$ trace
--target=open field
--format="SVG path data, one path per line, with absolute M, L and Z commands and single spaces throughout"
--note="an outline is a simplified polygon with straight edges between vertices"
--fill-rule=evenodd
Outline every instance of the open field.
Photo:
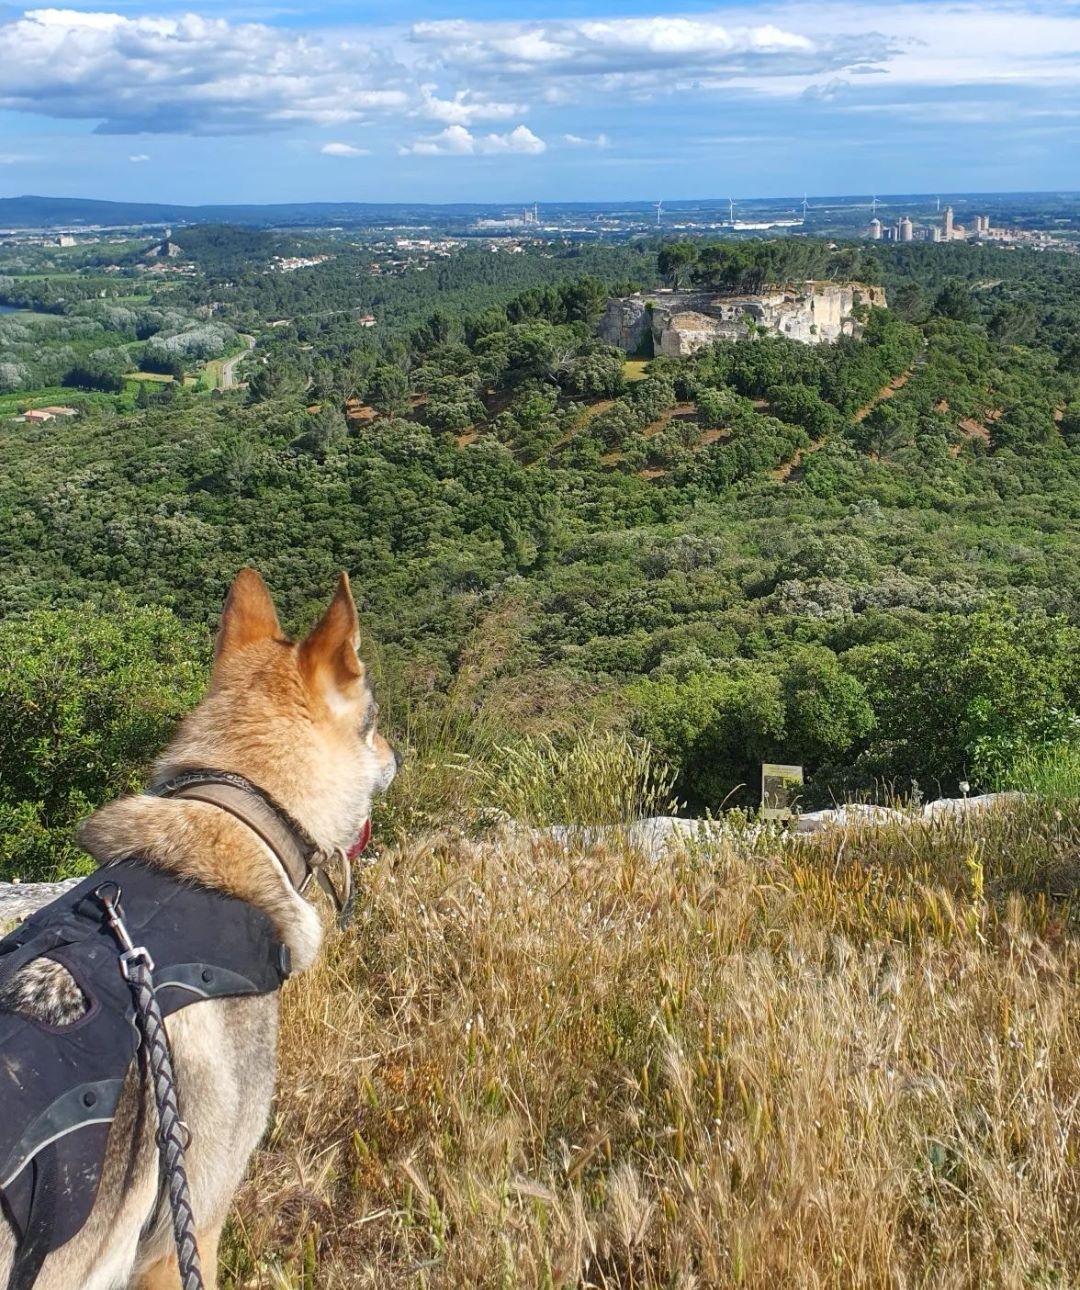
M 58 315 L 52 313 L 27 309 L 17 309 L 13 311 L 6 311 L 0 316 L 14 319 L 23 324 L 42 322 L 55 323 Z
M 223 371 L 227 360 L 222 358 L 207 361 L 202 369 L 200 380 L 207 390 L 219 389 L 223 383 Z
M 65 387 L 51 387 L 28 392 L 0 393 L 0 416 L 13 416 L 29 409 L 63 402 L 69 399 L 75 391 Z
M 116 396 L 97 392 L 92 392 L 64 386 L 55 386 L 28 391 L 0 394 L 0 418 L 14 417 L 27 410 L 56 404 L 63 405 L 85 406 L 90 403 L 103 406 L 112 405 Z
M 885 1287 L 1075 1287 L 1080 1260 L 1080 1017 L 1074 894 L 1080 823 L 1075 805 L 1062 812 L 1036 804 L 982 819 L 805 840 L 785 848 L 767 839 L 647 860 L 615 845 L 576 855 L 523 843 L 477 844 L 445 837 L 387 852 L 363 877 L 356 926 L 332 941 L 323 966 L 285 990 L 281 1093 L 270 1131 L 225 1239 L 226 1285 L 253 1287 Z
M 202 385 L 211 390 L 232 388 L 236 384 L 235 369 L 240 360 L 246 356 L 254 346 L 256 338 L 246 335 L 242 337 L 245 343 L 243 347 L 221 358 L 208 361 L 204 366 L 201 378 Z

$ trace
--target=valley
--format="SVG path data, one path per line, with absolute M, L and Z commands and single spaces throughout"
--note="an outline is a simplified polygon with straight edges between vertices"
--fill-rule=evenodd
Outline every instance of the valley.
M 204 656 L 221 589 L 240 562 L 253 561 L 283 590 L 284 610 L 302 623 L 337 567 L 354 571 L 365 631 L 378 645 L 379 686 L 388 722 L 422 765 L 544 733 L 560 740 L 586 727 L 649 743 L 674 771 L 677 795 L 691 813 L 754 801 L 757 768 L 767 759 L 804 764 L 808 806 L 838 797 L 1005 788 L 1016 758 L 1068 741 L 1080 697 L 1080 580 L 1073 557 L 1080 526 L 1080 363 L 1075 258 L 978 246 L 886 246 L 798 239 L 586 247 L 540 239 L 516 253 L 474 246 L 408 251 L 395 269 L 379 244 L 210 226 L 185 230 L 175 274 L 147 275 L 144 244 L 125 243 L 135 281 L 101 280 L 114 249 L 8 253 L 3 298 L 34 310 L 0 318 L 2 444 L 0 604 L 10 622 L 33 621 L 49 606 L 80 608 L 72 650 L 88 649 L 115 613 L 165 606 L 192 667 Z M 756 324 L 682 354 L 626 355 L 602 321 L 629 299 L 662 301 L 670 262 L 704 301 L 768 296 L 768 282 L 865 283 L 865 299 L 848 301 L 856 331 L 813 344 Z M 48 854 L 84 799 L 54 800 L 44 786 L 15 790 L 0 811 L 33 814 L 6 834 L 7 855 Z M 79 416 L 19 422 L 26 410 L 63 405 Z M 12 391 L 12 366 L 38 373 L 50 383 Z M 120 351 L 145 368 L 137 381 L 110 356 Z M 1008 673 L 1030 679 L 999 693 L 993 678 Z M 306 264 L 280 273 L 283 256 Z

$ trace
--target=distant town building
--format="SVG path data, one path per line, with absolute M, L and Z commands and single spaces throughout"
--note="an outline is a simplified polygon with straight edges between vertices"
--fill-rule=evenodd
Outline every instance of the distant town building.
M 279 256 L 273 257 L 272 264 L 277 271 L 284 273 L 317 266 L 328 261 L 333 258 L 328 254 L 304 257 L 300 256 L 283 257 Z
M 952 207 L 948 206 L 943 214 L 942 221 L 942 240 L 947 242 L 953 240 L 954 234 L 954 212 Z
M 15 419 L 24 423 L 42 425 L 58 418 L 70 418 L 78 415 L 78 409 L 72 407 L 55 405 L 36 409 L 30 409 Z
M 144 258 L 153 259 L 165 259 L 170 260 L 179 258 L 183 253 L 181 248 L 176 243 L 172 242 L 168 230 L 163 239 L 156 245 L 150 248 L 146 253 Z
M 477 220 L 472 227 L 477 231 L 493 232 L 521 230 L 533 222 L 528 211 L 525 215 L 502 218 L 482 218 Z
M 76 246 L 76 240 L 72 235 L 66 234 L 60 234 L 56 240 L 56 245 L 62 248 Z
M 915 238 L 915 229 L 912 220 L 907 216 L 890 225 L 883 225 L 881 221 L 876 218 L 872 221 L 868 229 L 868 235 L 871 240 L 883 240 L 891 242 L 912 242 Z

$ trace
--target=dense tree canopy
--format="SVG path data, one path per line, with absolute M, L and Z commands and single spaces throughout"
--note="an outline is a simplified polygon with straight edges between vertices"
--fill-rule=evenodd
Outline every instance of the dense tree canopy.
M 67 828 L 80 804 L 117 790 L 194 695 L 208 627 L 232 574 L 253 561 L 275 586 L 284 613 L 298 627 L 315 613 L 339 567 L 352 573 L 389 725 L 407 735 L 417 712 L 458 702 L 463 677 L 472 719 L 500 722 L 508 732 L 588 716 L 621 725 L 657 743 L 680 772 L 679 791 L 695 808 L 754 801 L 761 759 L 805 762 L 809 801 L 880 786 L 952 790 L 960 779 L 991 788 L 1024 749 L 1073 738 L 1080 697 L 1080 258 L 973 247 L 837 246 L 798 240 L 512 254 L 469 250 L 386 282 L 354 273 L 362 252 L 334 243 L 327 263 L 294 273 L 254 272 L 249 236 L 272 239 L 257 252 L 294 253 L 274 236 L 206 232 L 203 269 L 154 300 L 72 299 L 45 316 L 6 315 L 0 383 L 55 382 L 75 367 L 108 387 L 112 344 L 185 351 L 211 330 L 258 334 L 246 388 L 211 398 L 193 386 L 87 405 L 63 428 L 2 423 L 6 469 L 0 478 L 4 832 L 40 856 L 51 829 Z M 688 272 L 700 285 L 744 289 L 757 279 L 831 274 L 884 281 L 893 309 L 869 311 L 861 338 L 809 347 L 760 334 L 642 366 L 596 339 L 595 320 L 608 291 Z M 48 728 L 90 745 L 86 775 L 41 762 L 40 783 L 24 770 Z M 73 656 L 72 671 L 32 721 L 50 658 Z M 358 329 L 355 308 L 385 309 L 376 328 Z M 156 699 L 150 679 L 178 676 Z

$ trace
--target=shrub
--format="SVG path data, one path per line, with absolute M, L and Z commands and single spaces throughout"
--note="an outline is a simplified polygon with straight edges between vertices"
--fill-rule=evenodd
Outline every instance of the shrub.
M 572 740 L 560 743 L 547 736 L 534 737 L 496 750 L 492 764 L 482 771 L 482 799 L 515 822 L 537 827 L 553 824 L 618 825 L 655 815 L 673 813 L 677 806 L 672 793 L 674 774 L 650 745 L 613 732 L 588 729 Z
M 139 607 L 120 597 L 104 612 L 87 608 L 36 612 L 27 618 L 0 623 L 0 878 L 54 879 L 85 868 L 87 861 L 72 840 L 76 822 L 106 800 L 139 786 L 143 767 L 166 743 L 180 717 L 196 703 L 202 690 L 208 641 L 165 610 Z
M 1075 801 L 1080 798 L 1080 744 L 1073 742 L 1061 742 L 1037 749 L 1024 750 L 1003 773 L 994 786 L 1000 789 L 1017 791 L 1043 798 L 1050 802 Z
M 1008 768 L 1075 733 L 1080 702 L 1080 631 L 1060 620 L 1031 618 L 989 608 L 967 616 L 947 615 L 935 619 L 928 630 L 892 643 L 852 650 L 845 660 L 865 684 L 877 717 L 877 731 L 869 754 L 880 774 L 926 779 L 951 792 L 962 778 L 984 789 L 1001 781 Z

